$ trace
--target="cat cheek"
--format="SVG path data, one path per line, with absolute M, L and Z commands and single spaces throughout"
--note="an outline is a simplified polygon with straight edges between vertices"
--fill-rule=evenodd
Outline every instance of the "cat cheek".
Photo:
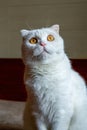
M 47 51 L 51 54 L 55 52 L 56 52 L 57 48 L 52 45 L 50 46 L 46 46 Z

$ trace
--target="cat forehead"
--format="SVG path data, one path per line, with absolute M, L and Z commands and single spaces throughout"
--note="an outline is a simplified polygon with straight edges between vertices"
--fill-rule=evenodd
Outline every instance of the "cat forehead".
M 45 34 L 49 34 L 50 33 L 56 35 L 54 34 L 59 34 L 59 25 L 54 25 L 52 26 L 47 28 L 43 28 L 34 30 L 30 30 L 22 29 L 20 32 L 22 37 L 26 38 L 28 36 L 32 34 L 35 35 L 35 34 L 38 35 Z
M 29 31 L 29 34 L 27 35 L 31 36 L 32 35 L 37 36 L 41 36 L 49 34 L 51 34 L 55 35 L 55 31 L 51 29 L 47 28 L 41 28 L 43 29 L 38 29 Z

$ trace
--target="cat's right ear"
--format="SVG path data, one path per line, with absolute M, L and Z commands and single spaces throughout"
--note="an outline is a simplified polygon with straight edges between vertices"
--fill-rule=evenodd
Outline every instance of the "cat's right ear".
M 29 30 L 22 29 L 20 32 L 22 37 L 25 37 L 27 34 L 28 36 Z

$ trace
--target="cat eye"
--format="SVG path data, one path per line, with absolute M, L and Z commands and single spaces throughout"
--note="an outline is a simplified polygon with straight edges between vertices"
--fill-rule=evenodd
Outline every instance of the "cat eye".
M 47 40 L 49 41 L 53 41 L 54 40 L 54 36 L 52 35 L 48 35 Z
M 32 44 L 36 44 L 38 42 L 37 38 L 33 38 L 35 37 L 32 38 L 28 41 Z

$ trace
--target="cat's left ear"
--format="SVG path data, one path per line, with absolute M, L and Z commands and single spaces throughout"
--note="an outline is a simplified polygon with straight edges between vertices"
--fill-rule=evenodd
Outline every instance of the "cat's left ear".
M 30 30 L 26 30 L 24 29 L 19 32 L 21 32 L 21 36 L 24 37 L 27 35 L 28 35 L 29 31 Z
M 50 27 L 53 29 L 58 33 L 59 33 L 59 26 L 60 25 L 56 24 Z

